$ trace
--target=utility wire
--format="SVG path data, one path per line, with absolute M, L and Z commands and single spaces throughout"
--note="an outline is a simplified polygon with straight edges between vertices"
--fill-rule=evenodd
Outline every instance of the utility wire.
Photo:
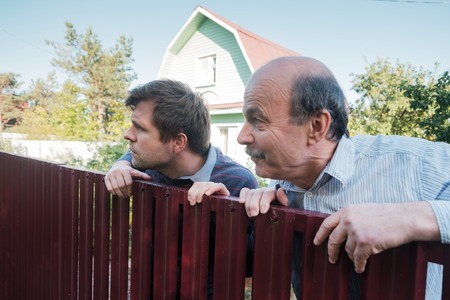
M 406 0 L 372 0 L 370 1 L 388 2 L 398 2 L 405 3 L 422 4 L 447 4 L 450 2 L 444 1 L 424 1 Z
M 38 50 L 46 53 L 50 55 L 52 55 L 54 54 L 50 52 L 30 42 L 25 40 L 10 32 L 5 29 L 0 27 L 0 31 L 1 31 L 13 38 L 27 45 L 37 49 Z

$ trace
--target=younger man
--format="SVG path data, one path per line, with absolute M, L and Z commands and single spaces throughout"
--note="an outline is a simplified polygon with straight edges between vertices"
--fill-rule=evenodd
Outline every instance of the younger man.
M 230 195 L 238 197 L 241 189 L 245 187 L 251 189 L 257 188 L 258 184 L 253 174 L 247 169 L 225 155 L 217 148 L 210 144 L 210 121 L 209 112 L 202 98 L 185 84 L 172 80 L 155 80 L 143 85 L 132 89 L 125 103 L 132 111 L 130 128 L 126 131 L 124 136 L 130 143 L 129 151 L 122 156 L 111 168 L 105 176 L 105 182 L 108 190 L 113 194 L 121 198 L 130 197 L 133 177 L 178 186 L 189 187 L 188 198 L 191 205 L 202 202 L 203 195 L 211 195 L 217 192 L 224 195 Z M 208 287 L 208 298 L 212 298 L 213 280 L 213 261 L 209 264 Z M 212 227 L 210 242 L 210 259 L 214 254 L 214 230 Z

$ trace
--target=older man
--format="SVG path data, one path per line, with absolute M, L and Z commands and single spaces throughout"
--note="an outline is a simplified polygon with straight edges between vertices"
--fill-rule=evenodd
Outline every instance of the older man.
M 361 136 L 349 137 L 347 129 L 348 107 L 343 93 L 331 71 L 323 63 L 308 57 L 283 57 L 269 62 L 254 73 L 246 86 L 243 111 L 246 121 L 238 137 L 238 143 L 246 145 L 247 153 L 255 163 L 257 176 L 275 179 L 280 189 L 268 188 L 252 190 L 245 188 L 241 191 L 240 201 L 244 203 L 249 217 L 268 212 L 270 202 L 277 198 L 283 205 L 332 214 L 323 222 L 313 241 L 317 245 L 327 241 L 330 263 L 336 262 L 342 244 L 354 264 L 356 273 L 363 273 L 369 257 L 384 250 L 414 241 L 439 241 L 450 244 L 450 146 L 445 143 L 435 143 L 421 139 L 395 136 Z M 433 266 L 429 271 L 427 283 L 427 298 L 438 298 L 440 293 L 439 268 Z M 293 280 L 294 289 L 298 294 L 300 267 L 298 257 L 294 257 Z M 361 298 L 358 289 L 351 289 L 352 297 L 356 299 Z

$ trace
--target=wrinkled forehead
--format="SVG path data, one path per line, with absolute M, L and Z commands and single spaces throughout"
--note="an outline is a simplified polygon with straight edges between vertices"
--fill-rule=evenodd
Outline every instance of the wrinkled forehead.
M 289 102 L 290 97 L 292 89 L 292 85 L 287 81 L 281 81 L 278 79 L 273 77 L 269 78 L 265 77 L 261 77 L 252 77 L 248 83 L 245 90 L 244 95 L 244 106 L 251 103 L 254 105 L 282 105 Z
M 289 90 L 287 90 L 276 81 L 269 79 L 270 80 L 265 80 L 249 82 L 244 95 L 244 102 L 243 111 L 244 115 L 247 119 L 256 117 L 268 121 L 273 121 L 274 119 L 285 118 L 290 115 L 290 99 L 289 101 L 290 94 Z

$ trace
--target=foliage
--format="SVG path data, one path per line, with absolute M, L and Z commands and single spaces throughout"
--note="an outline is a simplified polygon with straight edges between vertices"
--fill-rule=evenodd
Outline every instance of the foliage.
M 66 82 L 64 85 L 63 90 L 55 95 L 55 99 L 57 99 L 51 108 L 53 117 L 51 121 L 52 126 L 55 128 L 55 136 L 62 137 L 67 140 L 96 141 L 96 134 L 92 134 L 97 128 L 92 120 L 88 115 L 88 110 L 85 101 L 79 98 L 80 88 L 70 82 Z
M 132 40 L 120 36 L 115 46 L 110 49 L 104 49 L 101 42 L 89 27 L 84 35 L 78 34 L 71 23 L 67 22 L 66 27 L 65 42 L 62 44 L 46 41 L 55 49 L 57 57 L 52 60 L 53 65 L 60 68 L 66 74 L 68 79 L 60 86 L 53 71 L 45 80 L 39 79 L 33 82 L 27 91 L 22 94 L 12 93 L 20 86 L 17 79 L 19 75 L 11 73 L 0 74 L 0 109 L 2 121 L 14 117 L 21 121 L 19 126 L 15 126 L 15 132 L 25 134 L 30 139 L 45 139 L 74 140 L 88 142 L 103 142 L 104 146 L 100 148 L 92 148 L 93 158 L 87 162 L 75 157 L 69 158 L 69 164 L 101 171 L 105 171 L 125 152 L 127 143 L 122 140 L 123 133 L 127 128 L 129 121 L 129 112 L 125 106 L 123 101 L 126 96 L 130 83 L 137 77 L 130 66 L 133 61 L 132 56 Z M 8 148 L 6 144 L 2 142 L 1 148 Z
M 255 165 L 253 161 L 248 157 L 247 156 L 246 166 L 253 174 L 255 177 L 258 183 L 259 188 L 267 187 L 269 185 L 270 179 L 266 178 L 263 178 L 257 175 L 255 171 Z
M 13 152 L 12 145 L 10 140 L 3 139 L 0 134 L 0 151 Z
M 126 151 L 128 147 L 128 142 L 124 140 L 120 142 L 107 144 L 94 150 L 94 156 L 90 160 L 85 163 L 78 159 L 74 158 L 66 164 L 77 166 L 85 167 L 86 169 L 99 171 L 103 172 L 107 172 L 113 163 L 117 161 Z
M 66 27 L 65 44 L 63 45 L 48 41 L 46 42 L 55 48 L 58 57 L 52 61 L 53 65 L 59 67 L 67 73 L 71 79 L 72 84 L 78 88 L 78 98 L 70 99 L 71 103 L 80 102 L 84 104 L 83 115 L 83 121 L 89 123 L 88 127 L 91 128 L 89 140 L 107 140 L 116 139 L 117 134 L 122 134 L 124 130 L 124 124 L 128 114 L 122 100 L 126 97 L 130 82 L 136 78 L 136 74 L 132 70 L 130 65 L 133 61 L 132 56 L 132 39 L 127 39 L 123 36 L 120 36 L 114 48 L 107 50 L 103 49 L 101 42 L 89 27 L 84 35 L 78 34 L 71 23 L 67 22 Z
M 366 67 L 366 74 L 354 75 L 353 88 L 360 96 L 360 97 L 351 108 L 351 115 L 349 125 L 350 132 L 353 134 L 373 134 L 402 135 L 425 138 L 431 138 L 420 124 L 425 120 L 431 116 L 431 112 L 426 110 L 417 110 L 411 104 L 411 99 L 405 93 L 404 86 L 413 85 L 420 85 L 426 87 L 432 86 L 436 80 L 435 72 L 430 72 L 421 68 L 417 68 L 409 64 L 404 64 L 397 62 L 397 65 L 393 65 L 386 59 L 380 59 Z
M 29 106 L 23 111 L 21 125 L 15 128 L 15 132 L 26 134 L 28 139 L 47 139 L 54 135 L 54 129 L 51 123 L 52 114 L 51 107 L 52 103 L 55 102 L 55 89 L 57 85 L 55 79 L 54 74 L 49 74 L 46 80 L 40 79 L 32 83 L 28 92 L 23 95 L 24 99 L 28 99 Z
M 0 90 L 4 90 L 13 89 L 19 85 L 17 78 L 18 80 L 19 75 L 14 73 L 0 73 Z
M 23 98 L 21 94 L 17 91 L 21 84 L 18 81 L 19 75 L 14 73 L 0 73 L 0 116 L 1 130 L 5 129 L 7 125 L 11 126 L 16 125 L 20 123 L 22 119 L 22 115 L 26 107 L 26 103 Z
M 431 140 L 442 141 L 450 143 L 450 78 L 449 71 L 446 71 L 438 78 L 436 82 L 428 85 L 418 82 L 412 84 L 406 83 L 402 85 L 405 95 L 411 99 L 411 107 L 417 112 L 428 116 L 420 120 L 419 124 L 423 129 L 427 138 Z

